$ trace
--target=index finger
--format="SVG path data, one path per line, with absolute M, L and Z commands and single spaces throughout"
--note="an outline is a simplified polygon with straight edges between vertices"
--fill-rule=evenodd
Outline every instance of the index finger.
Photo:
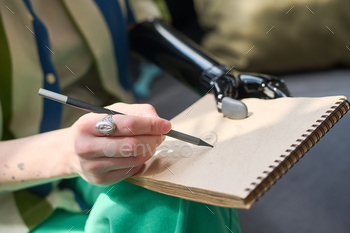
M 157 117 L 144 117 L 125 115 L 113 115 L 112 118 L 115 125 L 115 129 L 114 133 L 109 136 L 119 137 L 120 136 L 127 136 L 148 135 L 156 135 L 165 134 L 169 132 L 171 128 L 171 123 L 164 119 Z M 105 136 L 93 127 L 92 133 L 96 136 Z

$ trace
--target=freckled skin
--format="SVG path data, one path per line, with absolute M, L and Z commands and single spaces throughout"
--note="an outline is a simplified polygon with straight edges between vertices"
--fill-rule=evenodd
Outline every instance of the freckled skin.
M 24 163 L 20 163 L 17 165 L 20 170 L 24 170 Z

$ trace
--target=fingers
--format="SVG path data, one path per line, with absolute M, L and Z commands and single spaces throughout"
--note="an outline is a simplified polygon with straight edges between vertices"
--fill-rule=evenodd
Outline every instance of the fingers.
M 169 132 L 172 126 L 170 122 L 164 119 L 157 117 L 144 117 L 124 115 L 113 115 L 112 119 L 116 127 L 115 131 L 111 136 L 117 137 L 124 136 L 150 135 L 156 135 L 165 134 Z M 80 121 L 77 125 L 77 129 L 82 133 L 91 134 L 98 137 L 106 136 L 101 133 L 95 128 L 96 124 L 107 115 L 101 114 L 87 114 L 82 117 Z
M 105 114 L 87 114 L 82 117 L 72 126 L 74 137 L 75 155 L 77 155 L 76 166 L 75 166 L 77 173 L 90 183 L 101 185 L 106 185 L 118 182 L 134 174 L 140 170 L 143 165 L 155 152 L 156 147 L 161 144 L 165 138 L 164 134 L 170 131 L 171 125 L 169 121 L 159 118 L 154 108 L 150 105 L 140 104 L 142 105 L 131 105 L 119 103 L 107 107 L 113 110 L 126 114 L 127 115 L 113 115 L 112 119 L 116 127 L 115 133 L 107 137 L 99 132 L 95 129 L 96 124 L 106 116 Z
M 136 167 L 142 165 L 149 159 L 153 156 L 149 154 L 143 154 L 145 155 L 140 155 L 135 157 L 133 156 L 125 158 L 123 157 L 114 158 L 112 157 L 107 157 L 91 159 L 86 160 L 82 159 L 81 162 L 83 165 L 83 169 L 88 173 L 93 174 L 97 176 L 102 175 L 110 171 L 123 169 L 128 168 Z
M 171 127 L 171 123 L 168 121 L 161 118 L 153 117 L 148 117 L 128 116 L 116 115 L 112 117 L 112 118 L 116 126 L 116 130 L 114 132 L 111 136 L 124 136 L 147 135 L 156 135 L 165 134 L 170 131 Z M 96 136 L 100 136 L 102 134 L 96 130 L 95 132 Z
M 81 141 L 76 141 L 76 152 L 79 156 L 79 166 L 78 173 L 86 180 L 91 183 L 99 185 L 106 185 L 116 183 L 136 173 L 148 159 L 150 159 L 155 152 L 156 148 L 164 139 L 165 135 L 158 135 L 156 136 L 117 137 L 82 137 Z
M 162 143 L 165 138 L 165 135 L 158 135 L 154 136 L 146 136 L 124 137 L 82 137 L 76 140 L 75 145 L 75 152 L 81 157 L 87 159 L 105 157 L 125 157 L 136 156 L 140 155 L 147 154 L 153 155 L 155 152 L 155 148 Z
M 121 103 L 117 103 L 107 107 L 113 110 L 115 110 L 123 113 L 127 115 L 113 115 L 112 119 L 116 127 L 114 134 L 110 136 L 125 136 L 146 135 L 150 135 L 165 134 L 169 132 L 171 128 L 171 123 L 165 119 L 159 118 L 155 110 L 151 105 L 147 104 L 138 104 L 132 105 Z M 77 130 L 82 133 L 86 133 L 91 134 L 97 136 L 106 136 L 101 133 L 97 131 L 95 127 L 97 123 L 103 119 L 107 115 L 103 114 L 94 114 L 90 113 L 92 114 L 87 114 L 80 118 L 76 123 Z

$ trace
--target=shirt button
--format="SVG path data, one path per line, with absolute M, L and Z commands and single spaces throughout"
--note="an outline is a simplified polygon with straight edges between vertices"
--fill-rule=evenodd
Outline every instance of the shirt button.
M 54 84 L 56 81 L 56 79 L 53 73 L 48 73 L 46 76 L 46 81 L 50 84 Z

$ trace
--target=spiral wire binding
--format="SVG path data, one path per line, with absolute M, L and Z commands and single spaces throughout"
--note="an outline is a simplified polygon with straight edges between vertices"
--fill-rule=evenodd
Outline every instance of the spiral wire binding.
M 299 139 L 295 140 L 300 144 L 293 144 L 289 147 L 293 147 L 295 149 L 288 149 L 284 151 L 290 154 L 284 154 L 280 155 L 281 160 L 275 160 L 273 165 L 270 165 L 269 168 L 273 170 L 269 171 L 263 171 L 264 176 L 257 177 L 258 182 L 252 182 L 250 185 L 255 187 L 250 188 L 246 188 L 244 191 L 251 192 L 248 196 L 245 201 L 249 202 L 253 200 L 257 201 L 277 180 L 281 178 L 283 174 L 284 174 L 315 144 L 329 131 L 350 108 L 350 103 L 344 98 L 340 98 L 339 101 L 335 103 L 335 105 L 330 107 L 331 110 L 326 111 L 326 115 L 322 115 L 321 118 L 325 118 L 316 121 L 317 124 L 313 124 L 310 129 L 306 130 L 307 133 L 300 136 L 304 139 Z

